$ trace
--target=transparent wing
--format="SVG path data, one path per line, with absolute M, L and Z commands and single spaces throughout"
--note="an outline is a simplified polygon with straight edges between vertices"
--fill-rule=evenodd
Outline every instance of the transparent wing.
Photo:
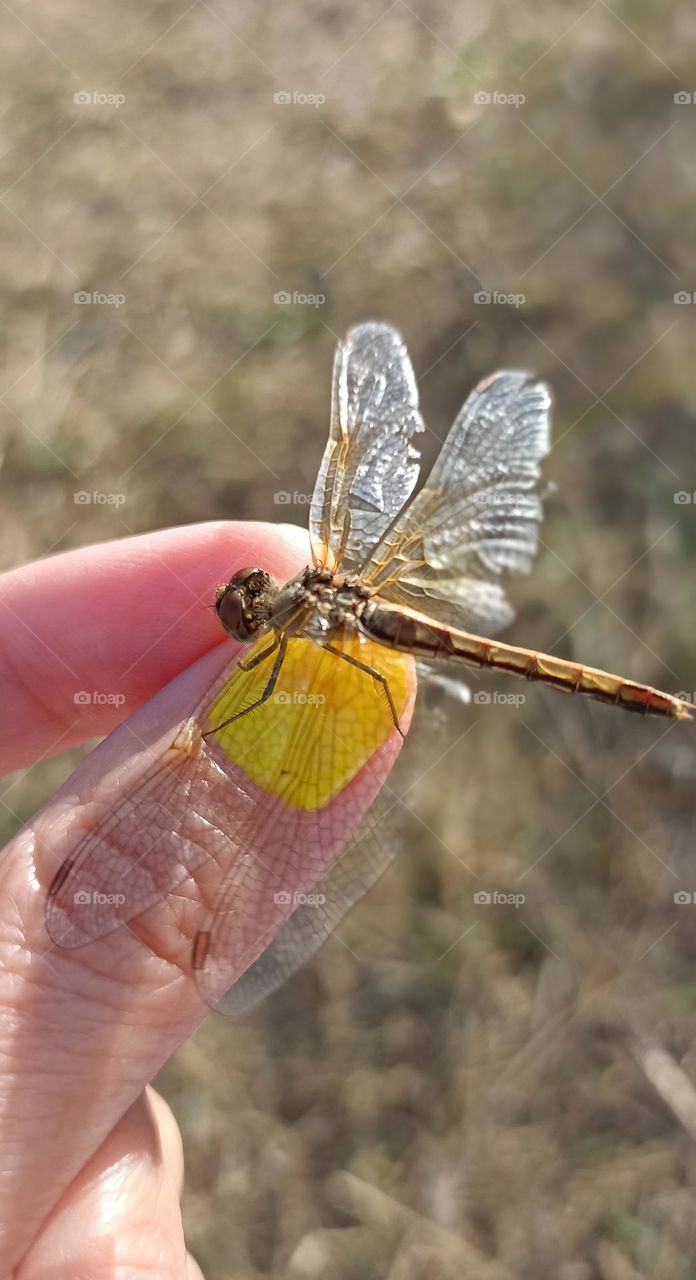
M 210 762 L 207 751 L 190 749 L 194 739 L 183 725 L 175 739 L 181 744 L 150 752 L 125 784 L 120 780 L 106 784 L 77 831 L 71 830 L 57 847 L 51 840 L 50 851 L 61 860 L 47 894 L 45 913 L 47 930 L 53 942 L 69 949 L 100 939 L 163 900 L 179 884 L 195 874 L 211 855 L 209 826 L 195 804 L 195 795 L 205 784 Z
M 422 658 L 416 658 L 416 670 L 419 688 L 423 687 L 430 696 L 438 696 L 443 700 L 450 699 L 456 703 L 467 705 L 471 702 L 472 694 L 463 672 L 453 671 L 449 662 L 445 667 L 435 661 Z
M 70 949 L 97 940 L 125 924 L 164 954 L 159 938 L 181 950 L 175 962 L 186 965 L 190 944 L 190 911 L 194 908 L 206 946 L 196 946 L 191 963 L 202 997 L 213 1005 L 257 962 L 305 896 L 314 894 L 336 865 L 323 926 L 310 919 L 293 941 L 293 968 L 313 953 L 330 927 L 381 873 L 372 870 L 367 843 L 354 863 L 341 857 L 378 793 L 402 745 L 388 708 L 367 675 L 308 641 L 292 639 L 288 649 L 289 683 L 300 695 L 295 701 L 288 687 L 242 721 L 226 741 L 235 740 L 238 758 L 232 759 L 216 736 L 202 736 L 211 727 L 212 708 L 233 697 L 235 706 L 250 704 L 267 680 L 273 655 L 249 671 L 228 667 L 180 730 L 136 759 L 128 775 L 106 780 L 102 791 L 81 816 L 81 825 L 50 844 L 60 866 L 49 888 L 45 907 L 47 929 L 54 943 Z M 370 726 L 353 719 L 353 708 L 367 696 L 378 726 L 386 723 L 389 735 L 367 761 L 361 764 L 361 728 L 370 733 Z M 347 781 L 328 801 L 321 798 L 323 785 L 336 777 Z M 253 781 L 254 766 L 263 760 L 269 786 Z M 312 702 L 311 690 L 323 688 L 325 695 Z M 186 881 L 185 894 L 171 892 Z
M 382 792 L 344 851 L 328 872 L 296 906 L 292 914 L 259 957 L 220 999 L 219 992 L 224 989 L 230 951 L 233 947 L 238 926 L 234 890 L 227 889 L 216 911 L 205 968 L 199 977 L 199 986 L 206 1000 L 220 1012 L 232 1017 L 242 1017 L 280 986 L 298 969 L 315 955 L 346 914 L 368 891 L 384 873 L 395 857 L 399 847 L 399 838 L 394 826 L 389 825 L 391 811 L 397 801 Z
M 301 901 L 256 961 L 246 969 L 221 999 L 229 951 L 233 948 L 236 929 L 234 892 L 227 890 L 216 911 L 206 970 L 198 979 L 205 998 L 223 1014 L 237 1018 L 248 1014 L 318 952 L 329 936 L 334 933 L 348 912 L 363 898 L 389 868 L 406 841 L 412 788 L 448 740 L 449 717 L 442 704 L 442 689 L 432 671 L 418 663 L 419 694 L 410 732 L 388 779 L 349 842 L 324 877 L 316 883 L 306 902 Z
M 334 362 L 330 434 L 317 479 L 310 510 L 310 533 L 315 564 L 354 568 L 365 559 L 370 549 L 378 542 L 412 492 L 419 475 L 419 452 L 412 442 L 414 436 L 425 428 L 418 407 L 418 394 L 411 363 L 399 333 L 389 325 L 371 322 L 354 327 L 338 346 Z
M 542 509 L 538 493 L 539 463 L 549 450 L 550 390 L 523 371 L 502 371 L 481 382 L 468 398 L 455 421 L 426 484 L 384 535 L 359 570 L 361 578 L 392 602 L 414 608 L 437 621 L 467 631 L 493 633 L 511 620 L 513 613 L 497 577 L 505 570 L 528 572 L 536 552 Z

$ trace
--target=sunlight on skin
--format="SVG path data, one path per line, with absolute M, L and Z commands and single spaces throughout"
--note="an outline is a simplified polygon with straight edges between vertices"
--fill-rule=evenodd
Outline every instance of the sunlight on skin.
M 95 1219 L 95 1204 L 106 1206 L 124 1239 L 150 1234 L 180 1250 L 166 1257 L 174 1275 L 190 1275 L 179 1231 L 173 1233 L 176 1176 L 163 1192 L 147 1144 L 160 1126 L 144 1108 L 142 1089 L 207 1011 L 188 975 L 148 952 L 124 929 L 94 945 L 69 953 L 51 945 L 44 926 L 44 885 L 56 869 L 49 842 L 70 823 L 80 822 L 80 809 L 105 771 L 123 769 L 134 748 L 155 740 L 190 711 L 235 652 L 208 605 L 212 588 L 242 565 L 257 562 L 286 578 L 306 562 L 306 534 L 267 526 L 218 524 L 188 528 L 69 553 L 7 575 L 0 583 L 0 629 L 7 666 L 16 670 L 26 647 L 28 672 L 18 685 L 4 673 L 8 723 L 17 727 L 2 759 L 6 770 L 53 746 L 60 724 L 73 744 L 108 729 L 125 711 L 112 705 L 75 704 L 74 688 L 121 689 L 129 710 L 155 691 L 164 679 L 189 666 L 84 761 L 56 795 L 8 846 L 0 870 L 0 1061 L 0 1166 L 8 1171 L 0 1187 L 0 1255 L 6 1270 L 21 1263 L 21 1280 L 36 1276 L 63 1228 L 81 1235 L 80 1266 L 105 1260 L 105 1224 Z M 37 832 L 46 846 L 34 866 Z
M 17 1280 L 75 1280 L 76 1276 L 115 1275 L 159 1275 L 190 1280 L 202 1274 L 187 1253 L 183 1238 L 179 1200 L 183 1179 L 183 1152 L 178 1127 L 166 1103 L 150 1088 L 144 1090 L 97 1150 L 82 1167 L 39 1234 L 17 1273 Z

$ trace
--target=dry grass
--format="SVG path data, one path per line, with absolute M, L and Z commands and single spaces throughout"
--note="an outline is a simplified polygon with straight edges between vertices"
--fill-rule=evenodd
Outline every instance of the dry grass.
M 515 585 L 516 639 L 678 690 L 693 688 L 695 504 L 674 504 L 674 491 L 694 492 L 693 307 L 673 305 L 674 290 L 692 287 L 696 107 L 674 105 L 674 91 L 692 87 L 694 15 L 687 3 L 514 6 L 506 3 L 284 6 L 165 3 L 106 8 L 36 0 L 3 13 L 3 138 L 1 222 L 8 241 L 1 284 L 3 360 L 2 560 L 8 566 L 68 546 L 210 516 L 306 519 L 302 503 L 278 508 L 273 493 L 309 491 L 324 441 L 333 336 L 359 317 L 380 316 L 401 324 L 420 374 L 432 452 L 474 379 L 504 364 L 531 366 L 552 381 L 557 403 L 544 548 L 532 580 Z M 674 889 L 693 890 L 695 740 L 686 727 L 665 728 L 528 689 L 525 705 L 462 708 L 446 742 L 424 733 L 425 758 L 448 753 L 420 789 L 401 860 L 316 959 L 245 1026 L 210 1018 L 160 1078 L 183 1129 L 189 1165 L 185 1207 L 190 1243 L 210 1280 L 294 1276 L 596 1280 L 688 1280 L 694 1272 L 696 941 L 690 908 L 674 906 Z M 19 778 L 10 799 L 23 817 L 67 771 L 64 758 Z M 479 907 L 472 897 L 479 888 L 525 893 L 523 908 Z M 474 304 L 477 288 L 525 294 L 523 307 Z M 124 506 L 74 505 L 75 490 L 125 493 Z M 125 94 L 120 108 L 74 105 L 76 90 Z M 325 294 L 322 307 L 273 305 L 276 290 Z M 123 306 L 72 304 L 77 289 L 125 294 Z M 478 89 L 526 94 L 521 107 L 473 103 Z M 282 89 L 325 94 L 322 107 L 273 104 Z

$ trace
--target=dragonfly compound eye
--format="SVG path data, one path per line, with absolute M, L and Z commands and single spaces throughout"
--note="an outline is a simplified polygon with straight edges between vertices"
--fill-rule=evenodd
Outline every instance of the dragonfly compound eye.
M 218 589 L 215 605 L 218 616 L 225 629 L 235 638 L 242 641 L 247 641 L 253 637 L 265 623 L 267 616 L 266 594 L 271 586 L 270 576 L 261 568 L 245 568 L 236 572 L 227 585 Z

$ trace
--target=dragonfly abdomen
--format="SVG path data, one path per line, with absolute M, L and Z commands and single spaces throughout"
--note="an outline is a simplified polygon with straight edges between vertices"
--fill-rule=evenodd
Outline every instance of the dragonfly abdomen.
M 685 719 L 694 717 L 694 706 L 674 696 L 622 677 L 561 658 L 471 635 L 465 632 L 440 626 L 408 610 L 382 603 L 370 602 L 363 611 L 360 620 L 361 628 L 382 644 L 435 660 L 459 661 L 475 667 L 497 670 L 546 685 L 567 693 L 575 693 L 645 715 L 650 714 Z

